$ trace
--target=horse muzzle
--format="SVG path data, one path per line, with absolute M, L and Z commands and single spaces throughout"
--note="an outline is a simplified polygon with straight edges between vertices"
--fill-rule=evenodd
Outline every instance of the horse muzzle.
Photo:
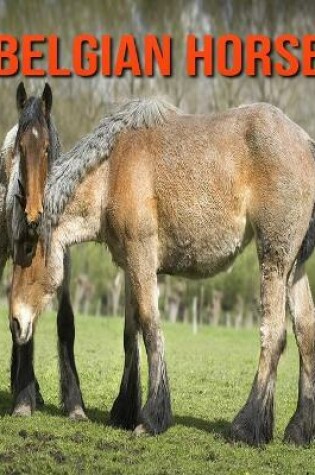
M 12 334 L 12 338 L 14 342 L 15 343 L 22 346 L 28 343 L 32 337 L 33 329 L 32 321 L 28 319 L 23 319 L 15 317 L 12 317 L 10 325 L 10 329 Z
M 27 225 L 29 232 L 38 233 L 43 217 L 43 211 L 36 212 L 36 214 L 32 214 L 25 211 Z

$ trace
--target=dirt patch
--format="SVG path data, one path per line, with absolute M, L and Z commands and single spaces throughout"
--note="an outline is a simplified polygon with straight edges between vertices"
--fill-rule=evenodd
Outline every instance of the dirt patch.
M 5 463 L 13 462 L 14 460 L 14 453 L 9 451 L 7 452 L 0 453 L 0 464 Z
M 18 433 L 18 434 L 21 438 L 26 439 L 28 436 L 28 434 L 26 430 L 20 430 Z
M 122 447 L 120 444 L 113 442 L 109 442 L 104 440 L 100 440 L 96 443 L 95 447 L 97 450 L 106 451 L 117 451 L 122 449 Z
M 50 450 L 49 453 L 52 458 L 59 464 L 65 463 L 66 461 L 66 456 L 59 450 Z
M 50 433 L 46 432 L 39 431 L 35 431 L 33 434 L 34 437 L 38 440 L 42 442 L 48 442 L 56 440 L 57 438 L 56 436 Z
M 84 443 L 87 439 L 82 433 L 78 432 L 77 432 L 71 436 L 70 439 L 71 441 L 75 443 L 80 444 Z

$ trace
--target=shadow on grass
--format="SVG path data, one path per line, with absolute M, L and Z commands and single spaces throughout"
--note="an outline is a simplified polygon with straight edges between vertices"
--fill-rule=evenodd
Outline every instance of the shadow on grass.
M 203 419 L 187 416 L 175 415 L 173 419 L 173 425 L 181 425 L 186 427 L 198 429 L 218 437 L 222 438 L 226 441 L 230 441 L 230 436 L 231 422 L 224 419 L 218 419 L 214 421 L 207 421 Z M 111 426 L 110 419 L 110 413 L 107 411 L 100 410 L 97 408 L 88 408 L 86 412 L 89 418 L 92 422 L 108 426 Z
M 45 413 L 52 416 L 58 416 L 62 417 L 65 416 L 65 415 L 61 407 L 57 405 L 45 403 L 43 405 L 37 406 L 36 410 L 40 412 Z
M 9 390 L 0 390 L 0 417 L 2 417 L 11 413 L 12 407 L 12 396 Z
M 8 390 L 0 390 L 0 417 L 6 416 L 11 414 L 12 410 L 12 406 L 13 400 L 11 392 Z M 86 411 L 88 417 L 90 421 L 101 424 L 105 425 L 109 425 L 109 412 L 100 410 L 97 408 L 87 408 Z M 44 405 L 37 405 L 36 411 L 42 412 L 52 416 L 63 417 L 67 417 L 63 410 L 61 406 L 47 403 L 42 404 Z
M 10 415 L 12 412 L 13 397 L 10 391 L 0 390 L 0 417 L 2 417 L 6 415 Z M 61 416 L 63 415 L 62 410 L 61 408 L 52 404 L 46 404 L 42 405 L 38 405 L 36 409 L 38 411 L 46 413 L 50 415 L 57 416 Z
M 231 424 L 230 422 L 224 419 L 218 419 L 214 421 L 207 421 L 203 419 L 187 416 L 175 415 L 173 419 L 173 424 L 198 429 L 213 435 L 217 437 L 223 438 L 225 441 L 229 441 Z M 111 426 L 110 419 L 110 415 L 109 411 L 103 410 L 96 408 L 88 408 L 86 411 L 87 415 L 92 422 L 108 426 Z
M 182 425 L 188 427 L 197 429 L 222 438 L 226 441 L 229 441 L 230 432 L 231 424 L 230 422 L 224 419 L 218 419 L 214 421 L 207 421 L 203 419 L 198 418 L 189 416 L 184 416 L 174 415 L 174 423 L 177 425 Z
M 186 416 L 175 415 L 173 419 L 173 425 L 180 425 L 201 430 L 208 433 L 222 438 L 227 441 L 229 441 L 231 423 L 224 419 L 220 419 L 213 421 L 208 421 L 198 418 Z M 86 412 L 89 418 L 92 422 L 108 426 L 111 426 L 110 419 L 110 413 L 107 411 L 100 410 L 97 408 L 88 408 Z
M 97 408 L 86 408 L 85 411 L 88 418 L 91 422 L 104 425 L 110 425 L 109 416 L 109 412 L 105 410 L 101 410 Z M 68 417 L 66 413 L 63 410 L 61 406 L 50 404 L 45 404 L 37 409 L 40 411 L 49 415 L 56 416 L 64 417 Z
M 190 416 L 186 416 L 174 415 L 174 424 L 197 429 L 222 438 L 227 441 L 229 441 L 231 423 L 224 419 L 218 419 L 214 421 L 210 421 Z M 95 407 L 90 408 L 86 408 L 86 413 L 90 421 L 94 423 L 103 425 L 110 426 L 110 413 L 106 410 L 101 410 Z M 0 390 L 0 417 L 10 414 L 12 409 L 12 396 L 10 391 Z M 63 417 L 67 417 L 60 406 L 46 403 L 42 406 L 38 407 L 39 411 L 52 416 Z
M 105 425 L 107 426 L 110 425 L 110 415 L 109 411 L 98 409 L 100 408 L 88 408 L 86 409 L 86 413 L 90 421 L 94 423 Z

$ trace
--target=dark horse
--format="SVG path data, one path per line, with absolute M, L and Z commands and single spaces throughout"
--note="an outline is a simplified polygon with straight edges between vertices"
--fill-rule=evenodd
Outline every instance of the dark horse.
M 50 115 L 52 104 L 52 91 L 47 83 L 41 97 L 27 97 L 23 82 L 17 88 L 17 104 L 19 115 L 19 122 L 7 135 L 2 149 L 1 172 L 2 195 L 1 206 L 1 241 L 0 254 L 1 272 L 10 253 L 12 250 L 14 261 L 24 266 L 29 266 L 30 272 L 36 260 L 33 250 L 38 238 L 38 233 L 43 211 L 44 188 L 52 164 L 61 151 L 57 132 Z M 58 299 L 59 305 L 57 319 L 61 393 L 62 403 L 65 411 L 72 419 L 86 419 L 74 357 L 74 341 L 75 337 L 74 318 L 69 292 L 70 264 L 69 254 L 66 252 L 64 259 L 64 278 L 58 290 Z M 11 326 L 13 340 L 11 374 L 11 386 L 13 394 L 13 415 L 29 416 L 36 407 L 36 403 L 43 402 L 33 368 L 33 337 L 25 345 L 20 345 L 23 336 L 23 328 L 15 321 Z
M 294 329 L 300 356 L 300 373 L 298 405 L 285 431 L 285 440 L 299 444 L 309 443 L 312 438 L 315 426 L 315 327 L 314 308 L 304 264 L 314 247 L 315 162 L 314 143 L 307 133 L 276 108 L 268 104 L 254 104 L 209 116 L 186 115 L 164 102 L 153 100 L 129 102 L 115 113 L 105 118 L 96 129 L 80 141 L 72 150 L 58 158 L 52 168 L 45 191 L 45 212 L 46 246 L 39 240 L 33 261 L 37 259 L 32 271 L 15 264 L 12 287 L 11 320 L 21 326 L 25 343 L 29 340 L 36 320 L 48 299 L 53 296 L 63 277 L 62 261 L 65 248 L 79 241 L 99 241 L 107 244 L 116 263 L 124 269 L 126 278 L 125 349 L 125 366 L 119 394 L 110 413 L 115 424 L 141 432 L 161 433 L 171 424 L 171 409 L 164 349 L 164 341 L 160 325 L 158 302 L 157 273 L 198 277 L 207 277 L 227 268 L 253 238 L 256 243 L 260 268 L 262 313 L 261 328 L 261 349 L 257 372 L 247 401 L 233 421 L 232 434 L 234 438 L 252 444 L 263 444 L 272 440 L 274 397 L 278 362 L 284 347 L 286 335 L 285 310 L 288 301 L 294 320 Z M 149 365 L 149 390 L 145 405 L 141 409 L 138 340 L 139 329 L 143 335 Z M 44 249 L 49 251 L 45 267 Z

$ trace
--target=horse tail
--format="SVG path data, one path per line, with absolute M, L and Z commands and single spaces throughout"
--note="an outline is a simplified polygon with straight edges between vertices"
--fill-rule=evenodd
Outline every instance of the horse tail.
M 315 202 L 313 208 L 313 209 L 308 229 L 305 236 L 301 246 L 298 258 L 299 263 L 302 264 L 310 257 L 314 249 L 315 245 Z M 311 149 L 314 160 L 315 160 L 315 141 L 311 140 Z

